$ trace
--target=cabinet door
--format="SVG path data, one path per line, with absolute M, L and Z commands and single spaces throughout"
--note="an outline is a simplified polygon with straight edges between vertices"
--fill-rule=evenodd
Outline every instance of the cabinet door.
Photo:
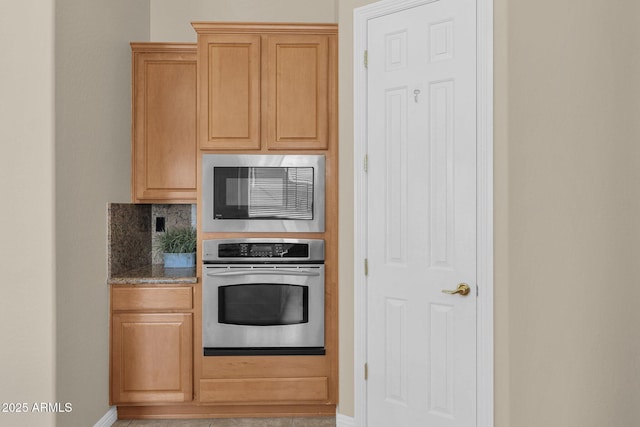
M 133 97 L 132 202 L 196 203 L 196 94 L 196 46 L 160 47 L 156 44 L 146 45 L 138 44 L 133 47 Z
M 200 96 L 201 112 L 207 112 L 201 118 L 199 125 L 200 149 L 260 149 L 260 74 L 261 62 L 260 51 L 261 39 L 259 35 L 235 35 L 213 34 L 199 38 Z
M 327 149 L 329 132 L 329 52 L 329 37 L 316 35 L 268 35 L 266 39 L 266 73 L 263 79 L 266 86 L 267 105 L 266 110 L 266 141 L 268 149 Z
M 117 313 L 112 315 L 112 333 L 111 366 L 112 370 L 111 399 L 113 404 L 124 403 L 181 402 L 192 401 L 192 313 Z

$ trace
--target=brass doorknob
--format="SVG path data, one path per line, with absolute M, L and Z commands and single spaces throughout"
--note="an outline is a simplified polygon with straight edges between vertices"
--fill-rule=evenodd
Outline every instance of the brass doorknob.
M 469 295 L 470 291 L 470 287 L 465 283 L 460 283 L 457 289 L 455 290 L 442 290 L 443 293 L 451 294 L 451 295 L 455 294 L 459 294 L 463 296 Z

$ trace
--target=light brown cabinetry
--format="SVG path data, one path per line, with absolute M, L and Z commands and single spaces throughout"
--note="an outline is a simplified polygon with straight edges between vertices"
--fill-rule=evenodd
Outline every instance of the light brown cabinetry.
M 137 203 L 196 203 L 196 174 L 197 152 L 196 129 L 196 44 L 156 43 L 132 43 L 132 202 Z
M 207 37 L 206 41 L 202 41 L 199 59 L 200 63 L 200 100 L 201 116 L 198 123 L 200 135 L 200 148 L 223 149 L 260 149 L 260 143 L 261 80 L 260 47 L 261 37 L 257 35 L 236 35 L 212 34 Z
M 266 113 L 266 144 L 269 149 L 326 149 L 328 145 L 329 115 L 329 54 L 330 36 L 304 35 L 273 35 L 266 37 L 266 72 L 265 79 L 267 104 Z
M 202 356 L 201 319 L 197 317 L 195 327 L 194 388 L 197 411 L 206 411 L 210 414 L 313 414 L 334 415 L 338 396 L 338 258 L 337 245 L 338 179 L 337 24 L 191 23 L 198 34 L 198 144 L 201 153 L 293 154 L 321 154 L 325 156 L 325 231 L 321 233 L 275 233 L 268 236 L 325 239 L 325 355 L 307 356 Z M 199 235 L 200 244 L 204 239 L 259 237 L 265 233 L 206 233 L 201 231 Z M 195 302 L 197 308 L 202 305 L 201 292 L 196 287 Z
M 325 240 L 325 355 L 307 356 L 204 356 L 202 349 L 202 284 L 188 287 L 190 294 L 166 290 L 159 294 L 160 287 L 112 285 L 112 368 L 111 398 L 122 418 L 170 418 L 264 416 L 334 416 L 338 397 L 338 178 L 337 24 L 238 23 L 192 23 L 198 34 L 197 63 L 197 154 L 216 152 L 258 154 L 321 154 L 325 156 L 325 233 L 276 233 L 268 237 L 316 238 Z M 204 239 L 244 237 L 265 237 L 265 233 L 205 233 L 199 230 L 199 249 Z M 171 381 L 160 376 L 149 367 L 152 354 L 154 362 Z M 178 367 L 176 350 L 193 364 Z M 192 339 L 190 351 L 182 346 L 188 336 Z M 190 380 L 186 380 L 187 369 L 192 369 Z M 179 388 L 178 378 L 185 378 Z M 200 260 L 196 271 L 202 271 Z M 164 348 L 167 354 L 158 356 Z
M 167 403 L 192 401 L 193 393 L 193 311 L 193 291 L 191 286 L 147 286 L 111 285 L 111 404 L 144 403 Z
M 302 24 L 244 24 L 192 23 L 198 34 L 199 99 L 200 115 L 198 125 L 199 148 L 203 150 L 326 150 L 333 136 L 331 129 L 336 127 L 337 49 L 337 29 L 336 25 Z

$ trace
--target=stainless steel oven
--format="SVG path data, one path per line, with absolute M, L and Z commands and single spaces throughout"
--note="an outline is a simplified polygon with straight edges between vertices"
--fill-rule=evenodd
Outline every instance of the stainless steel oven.
M 324 241 L 315 239 L 273 239 L 250 238 L 205 240 L 203 246 L 203 350 L 205 356 L 267 354 L 308 355 L 324 354 Z

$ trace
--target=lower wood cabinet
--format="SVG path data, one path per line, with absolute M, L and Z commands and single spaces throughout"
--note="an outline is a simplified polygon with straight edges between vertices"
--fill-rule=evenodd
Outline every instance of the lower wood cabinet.
M 158 306 L 167 311 L 185 309 L 185 298 L 191 301 L 192 287 L 153 288 L 113 287 L 112 292 L 111 333 L 111 404 L 144 403 L 170 403 L 191 401 L 193 397 L 193 312 L 157 312 Z M 119 308 L 127 309 L 135 306 L 135 311 L 118 311 Z M 126 301 L 135 301 L 135 304 L 126 305 Z

